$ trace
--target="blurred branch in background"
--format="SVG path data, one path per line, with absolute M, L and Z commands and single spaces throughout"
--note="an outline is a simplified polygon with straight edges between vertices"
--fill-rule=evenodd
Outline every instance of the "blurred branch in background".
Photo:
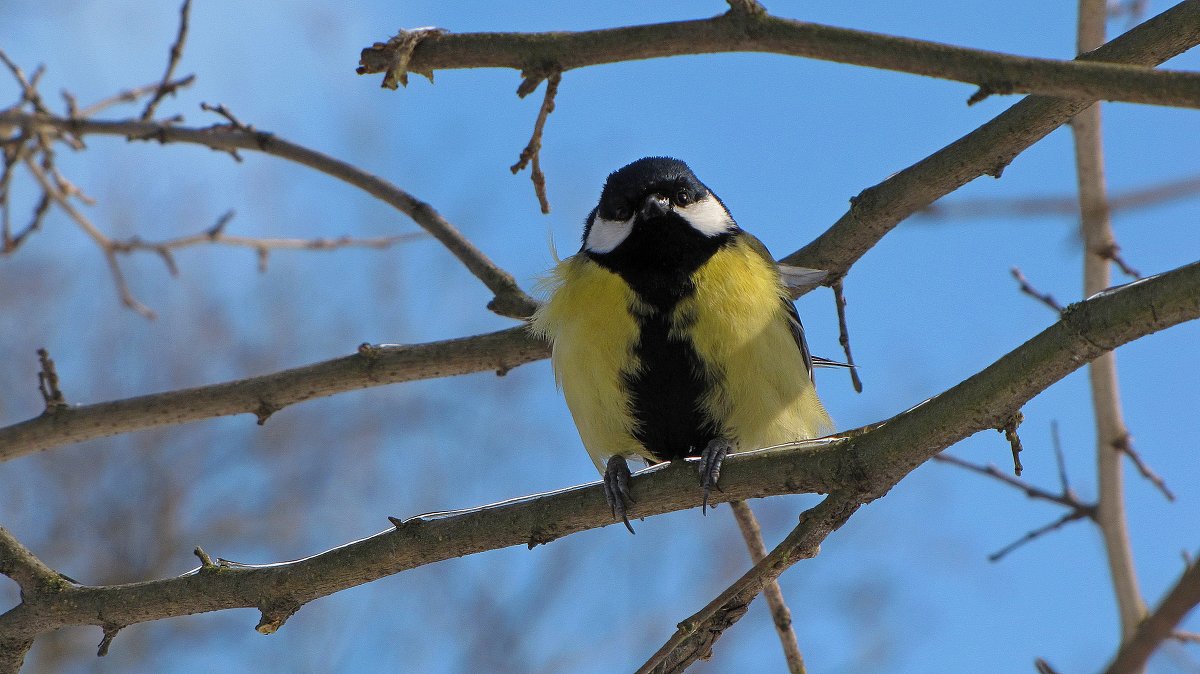
M 914 222 L 939 221 L 952 221 L 996 217 L 1079 216 L 1079 196 L 1031 196 L 1022 198 L 995 198 L 961 199 L 931 204 L 915 214 Z M 1135 210 L 1200 196 L 1200 176 L 1193 176 L 1146 187 L 1132 189 L 1110 196 L 1107 201 L 1110 213 Z
M 1109 352 L 1097 357 L 1088 367 L 1096 432 L 1096 454 L 1098 478 L 1098 498 L 1095 520 L 1101 530 L 1120 619 L 1122 643 L 1130 639 L 1147 611 L 1139 587 L 1127 525 L 1123 479 L 1122 457 L 1117 444 L 1129 436 L 1120 402 L 1115 353 Z M 1090 297 L 1111 286 L 1110 260 L 1117 247 L 1112 229 L 1106 191 L 1100 108 L 1095 104 L 1080 112 L 1071 122 L 1074 144 L 1083 244 L 1083 297 Z M 1090 52 L 1104 42 L 1108 9 L 1106 0 L 1080 0 L 1077 29 L 1077 49 L 1079 53 Z

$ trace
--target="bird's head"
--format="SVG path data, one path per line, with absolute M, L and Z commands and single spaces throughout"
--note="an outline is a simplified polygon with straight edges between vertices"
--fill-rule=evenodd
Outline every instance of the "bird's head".
M 658 247 L 720 237 L 737 231 L 737 225 L 722 202 L 701 182 L 683 161 L 666 157 L 647 157 L 636 161 L 610 174 L 603 189 L 599 203 L 587 219 L 583 239 L 583 250 L 596 255 L 605 255 L 627 246 L 647 246 Z

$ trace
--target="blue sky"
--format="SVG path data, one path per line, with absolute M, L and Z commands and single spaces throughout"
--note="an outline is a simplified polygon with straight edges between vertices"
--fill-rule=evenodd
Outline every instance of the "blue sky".
M 457 31 L 584 29 L 709 16 L 725 4 L 583 2 L 559 9 L 532 2 L 260 3 L 196 0 L 182 73 L 197 72 L 199 82 L 159 108 L 198 126 L 216 122 L 198 103 L 223 103 L 247 123 L 362 166 L 426 200 L 529 289 L 552 263 L 548 235 L 569 255 L 607 172 L 643 155 L 670 154 L 683 159 L 779 257 L 801 247 L 845 212 L 849 198 L 984 123 L 1019 98 L 996 96 L 967 108 L 970 85 L 776 55 L 728 54 L 625 63 L 567 72 L 546 131 L 542 156 L 553 212 L 541 216 L 526 174 L 508 173 L 531 130 L 542 92 L 517 100 L 518 74 L 507 70 L 444 71 L 393 93 L 354 73 L 359 49 L 403 27 L 434 25 Z M 544 361 L 511 371 L 375 389 L 288 408 L 260 429 L 246 416 L 67 447 L 0 466 L 0 484 L 19 496 L 0 506 L 3 523 L 31 544 L 56 540 L 48 522 L 76 520 L 118 498 L 128 477 L 174 485 L 184 494 L 174 517 L 133 520 L 130 537 L 180 535 L 169 573 L 191 569 L 193 544 L 240 561 L 271 561 L 308 554 L 385 528 L 384 516 L 468 506 L 596 479 Z M 33 348 L 49 346 L 72 402 L 94 402 L 248 376 L 343 355 L 362 342 L 423 342 L 510 326 L 484 309 L 490 294 L 432 240 L 381 251 L 275 253 L 267 274 L 258 274 L 252 252 L 213 247 L 181 252 L 174 280 L 151 255 L 123 261 L 134 293 L 160 315 L 153 323 L 119 307 L 101 254 L 59 213 L 20 252 L 0 262 L 0 333 L 5 339 L 0 423 L 37 415 Z M 612 526 L 529 551 L 515 548 L 434 565 L 312 603 L 269 639 L 254 633 L 252 611 L 230 611 L 130 629 L 154 644 L 137 660 L 116 641 L 109 659 L 77 663 L 101 671 L 261 667 L 303 671 L 457 671 L 485 661 L 498 670 L 607 672 L 632 669 L 747 565 L 731 519 L 723 507 L 705 519 L 693 510 L 640 523 L 636 538 Z M 1040 655 L 1063 671 L 1096 670 L 1111 656 L 1118 628 L 1098 534 L 1089 524 L 1075 524 L 992 564 L 985 556 L 1062 513 L 955 467 L 929 463 L 827 540 L 818 558 L 796 565 L 782 580 L 810 669 L 822 672 L 1021 671 Z M 957 221 L 911 218 L 862 258 L 846 280 L 851 337 L 866 389 L 857 395 L 840 372 L 820 372 L 818 388 L 840 429 L 889 417 L 971 375 L 1054 322 L 1052 312 L 1016 291 L 1011 266 L 1064 303 L 1081 299 L 1080 251 L 1073 217 L 992 217 Z M 154 240 L 202 230 L 232 207 L 231 233 L 256 236 L 380 236 L 417 230 L 404 216 L 333 179 L 248 151 L 242 164 L 208 149 L 93 137 L 87 152 L 61 155 L 62 170 L 100 202 L 88 212 L 108 232 Z M 1200 327 L 1192 323 L 1118 350 L 1124 412 L 1138 449 L 1179 495 L 1172 505 L 1130 472 L 1129 512 L 1139 579 L 1152 605 L 1181 570 L 1180 551 L 1197 549 Z M 47 99 L 66 87 L 85 103 L 159 78 L 178 15 L 175 3 L 117 0 L 102 3 L 11 0 L 0 8 L 0 47 L 27 69 L 45 62 Z M 938 2 L 766 3 L 771 12 L 799 19 L 1027 55 L 1063 58 L 1074 52 L 1074 4 Z M 1103 110 L 1109 189 L 1116 193 L 1200 172 L 1197 111 L 1108 103 Z M 1051 489 L 1057 484 L 1049 425 L 1058 422 L 1073 486 L 1085 498 L 1096 493 L 1087 375 L 1079 371 L 1024 408 L 1025 479 Z M 1200 248 L 1200 197 L 1117 214 L 1113 221 L 1125 258 L 1146 274 L 1194 261 Z M 1017 158 L 1000 179 L 980 178 L 946 201 L 1073 194 L 1071 136 L 1062 128 Z M 757 603 L 695 672 L 778 671 L 783 663 L 764 608 Z M 820 289 L 798 302 L 815 354 L 839 358 L 832 295 Z M 782 536 L 813 495 L 756 502 L 770 544 Z M 950 450 L 971 461 L 1009 466 L 1008 444 L 986 431 Z M 1174 644 L 1154 662 L 1154 672 L 1197 671 L 1200 655 Z M 88 549 L 82 544 L 46 561 L 89 583 Z M 54 460 L 85 475 L 99 465 L 106 479 L 69 481 Z M 87 653 L 100 635 L 80 629 L 75 650 Z M 1168 66 L 1196 70 L 1200 59 L 1192 52 Z M 0 77 L 0 96 L 12 101 L 17 88 Z M 35 197 L 27 183 L 15 195 L 27 208 Z M 225 529 L 205 527 L 223 513 Z

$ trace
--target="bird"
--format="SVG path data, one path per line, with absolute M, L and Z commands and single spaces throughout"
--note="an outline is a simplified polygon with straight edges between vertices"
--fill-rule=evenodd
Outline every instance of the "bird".
M 683 160 L 657 156 L 639 159 L 611 173 L 584 224 L 581 247 L 576 254 L 559 261 L 538 286 L 547 297 L 529 321 L 530 331 L 552 343 L 552 368 L 587 452 L 603 476 L 604 491 L 614 518 L 633 531 L 627 516 L 632 503 L 628 458 L 655 464 L 698 456 L 703 509 L 719 479 L 721 462 L 730 453 L 823 436 L 834 427 L 816 392 L 813 376 L 814 360 L 779 266 L 759 239 L 739 227 L 720 198 L 701 182 Z

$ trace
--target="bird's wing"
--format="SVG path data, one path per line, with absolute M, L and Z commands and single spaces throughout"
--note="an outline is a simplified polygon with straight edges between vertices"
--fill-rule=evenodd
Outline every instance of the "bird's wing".
M 812 279 L 818 274 L 823 278 L 824 272 L 796 267 L 777 265 L 766 246 L 754 236 L 743 231 L 742 234 L 753 251 L 773 266 L 780 270 L 784 283 L 790 287 L 791 283 L 801 276 L 805 277 L 814 287 L 819 284 L 819 277 L 814 283 Z M 787 296 L 783 296 L 780 301 L 784 305 L 791 333 L 802 356 L 807 375 L 812 379 L 814 363 L 805 338 L 804 329 L 795 306 Z

